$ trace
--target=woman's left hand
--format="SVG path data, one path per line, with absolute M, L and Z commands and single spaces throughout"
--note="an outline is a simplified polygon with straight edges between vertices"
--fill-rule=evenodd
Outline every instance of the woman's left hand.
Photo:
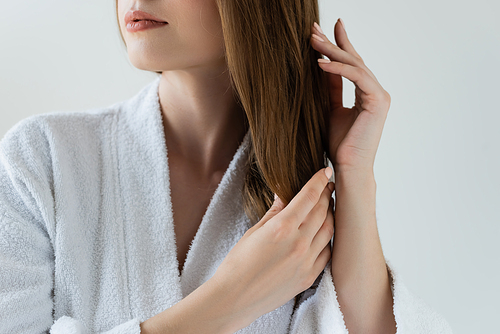
M 316 23 L 312 30 L 311 45 L 315 50 L 328 57 L 331 62 L 326 63 L 318 62 L 319 66 L 327 73 L 331 109 L 326 119 L 329 146 L 328 150 L 329 158 L 337 171 L 373 171 L 375 157 L 382 133 L 383 128 L 390 105 L 390 96 L 382 87 L 373 74 L 366 66 L 363 60 L 355 50 L 348 38 L 342 23 L 339 19 L 334 28 L 337 45 L 329 41 Z M 354 83 L 355 87 L 355 105 L 351 108 L 344 108 L 342 98 L 342 76 Z M 317 40 L 317 36 L 324 41 Z

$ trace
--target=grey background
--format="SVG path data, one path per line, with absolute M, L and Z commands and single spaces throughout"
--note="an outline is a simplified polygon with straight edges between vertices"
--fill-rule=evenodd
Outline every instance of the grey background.
M 500 196 L 499 158 L 500 124 L 498 93 L 500 73 L 500 20 L 496 17 L 500 11 L 500 5 L 493 1 L 455 2 L 441 0 L 412 2 L 390 1 L 379 2 L 367 1 L 336 2 L 323 0 L 321 25 L 328 36 L 333 39 L 333 24 L 339 16 L 343 18 L 352 43 L 393 99 L 376 160 L 378 225 L 385 256 L 401 274 L 407 286 L 448 320 L 456 333 L 498 333 L 495 320 L 499 313 L 500 282 L 499 259 L 500 215 L 498 211 Z M 136 69 L 129 62 L 116 25 L 113 1 L 92 0 L 82 1 L 48 0 L 44 1 L 26 0 L 21 2 L 9 1 L 2 4 L 3 15 L 0 21 L 0 97 L 3 105 L 0 111 L 0 137 L 17 122 L 31 115 L 55 111 L 74 111 L 106 106 L 131 97 L 154 78 L 153 74 Z M 345 92 L 346 104 L 353 104 L 353 88 Z M 354 87 L 346 80 L 346 88 Z

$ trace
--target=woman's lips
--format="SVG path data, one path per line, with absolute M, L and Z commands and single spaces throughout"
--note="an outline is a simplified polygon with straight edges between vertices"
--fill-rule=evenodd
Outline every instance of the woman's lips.
M 138 21 L 132 21 L 128 23 L 126 27 L 128 32 L 136 32 L 161 27 L 166 25 L 169 23 L 149 20 L 142 20 Z

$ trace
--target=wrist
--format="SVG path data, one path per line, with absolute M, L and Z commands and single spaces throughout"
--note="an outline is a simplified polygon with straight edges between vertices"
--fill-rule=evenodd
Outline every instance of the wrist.
M 355 172 L 351 170 L 349 171 L 343 171 L 335 172 L 335 178 L 336 218 L 336 229 L 346 225 L 341 223 L 347 219 L 341 219 L 344 213 L 348 212 L 351 218 L 357 217 L 356 221 L 365 221 L 372 220 L 375 216 L 375 206 L 377 187 L 373 170 L 369 171 L 364 171 L 358 170 Z M 350 226 L 355 226 L 351 222 Z
M 343 187 L 347 187 L 353 190 L 358 189 L 375 190 L 376 184 L 373 168 L 360 168 L 356 169 L 350 168 L 348 169 L 337 166 L 334 167 L 335 186 L 336 190 Z
M 249 325 L 249 324 L 258 317 L 252 318 L 248 316 L 248 311 L 241 306 L 240 299 L 241 293 L 225 280 L 220 280 L 217 272 L 204 284 L 207 291 L 207 301 L 210 303 L 208 307 L 213 308 L 212 313 L 219 317 L 219 326 L 220 330 L 216 333 L 229 333 L 231 334 Z
M 362 222 L 363 227 L 370 221 L 375 221 L 376 213 L 376 184 L 373 171 L 357 172 L 350 171 L 348 172 L 342 171 L 335 174 L 336 220 L 336 232 L 344 228 L 352 228 Z
M 176 304 L 153 317 L 141 323 L 141 333 L 218 333 L 233 333 L 239 329 L 236 320 L 238 320 L 231 306 L 220 286 L 213 280 L 209 280 Z

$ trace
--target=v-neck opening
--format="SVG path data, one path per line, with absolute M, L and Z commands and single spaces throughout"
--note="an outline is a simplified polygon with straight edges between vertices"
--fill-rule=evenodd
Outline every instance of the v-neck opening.
M 193 238 L 191 239 L 187 253 L 183 263 L 182 270 L 179 271 L 177 236 L 175 233 L 175 223 L 172 198 L 172 191 L 170 173 L 170 169 L 168 157 L 168 148 L 165 141 L 165 150 L 167 154 L 165 160 L 167 171 L 167 181 L 168 191 L 167 200 L 169 201 L 170 209 L 170 213 L 174 238 L 174 244 L 177 273 L 179 280 L 182 280 L 185 270 L 189 260 L 192 256 L 193 243 L 200 238 L 197 238 L 203 226 L 206 225 L 206 218 L 215 205 L 214 198 L 216 198 L 223 190 L 221 186 L 230 173 L 234 168 L 235 162 L 243 152 L 241 152 L 244 147 L 245 140 L 244 138 L 238 147 L 216 188 L 211 197 L 208 205 L 203 215 L 200 223 Z
M 174 257 L 176 272 L 176 278 L 179 284 L 180 284 L 188 262 L 192 256 L 193 243 L 199 238 L 198 236 L 203 226 L 207 224 L 206 220 L 208 215 L 213 209 L 215 205 L 214 199 L 224 190 L 221 186 L 225 183 L 230 174 L 235 167 L 237 161 L 241 156 L 248 145 L 250 134 L 250 130 L 248 129 L 242 141 L 239 145 L 215 190 L 203 215 L 200 223 L 193 238 L 190 242 L 188 250 L 181 270 L 179 271 L 177 236 L 175 233 L 175 225 L 172 198 L 171 176 L 168 155 L 168 148 L 166 144 L 165 131 L 162 112 L 160 107 L 159 96 L 158 96 L 156 112 L 157 113 L 156 117 L 159 117 L 160 133 L 163 146 L 162 155 L 163 153 L 163 163 L 164 175 L 166 175 L 166 197 L 167 205 L 169 208 L 169 213 L 170 222 L 167 227 L 172 231 L 173 240 L 172 240 L 175 253 Z

